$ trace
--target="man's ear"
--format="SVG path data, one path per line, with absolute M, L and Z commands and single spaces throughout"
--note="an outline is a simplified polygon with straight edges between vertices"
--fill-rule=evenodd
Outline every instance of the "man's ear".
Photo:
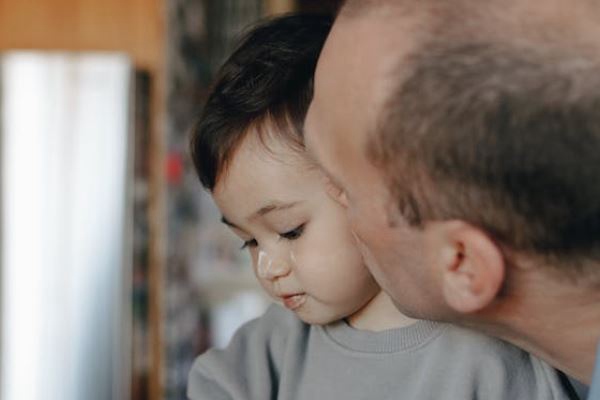
M 505 275 L 505 264 L 502 252 L 496 243 L 483 231 L 463 221 L 447 221 L 442 224 L 438 231 L 439 249 L 437 264 L 441 267 L 441 280 L 444 299 L 451 308 L 460 313 L 472 313 L 482 310 L 494 300 L 502 287 Z

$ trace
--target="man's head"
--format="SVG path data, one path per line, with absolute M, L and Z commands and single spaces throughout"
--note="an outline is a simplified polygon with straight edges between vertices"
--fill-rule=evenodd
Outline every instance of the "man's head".
M 340 187 L 340 201 L 347 206 L 350 219 L 376 277 L 404 312 L 421 317 L 453 319 L 458 314 L 478 312 L 491 304 L 506 287 L 507 266 L 525 258 L 545 267 L 547 272 L 589 285 L 600 282 L 600 129 L 600 41 L 596 22 L 600 12 L 592 0 L 572 3 L 549 1 L 439 2 L 435 1 L 349 2 L 337 20 L 320 59 L 315 79 L 315 96 L 306 121 L 306 142 L 333 181 Z

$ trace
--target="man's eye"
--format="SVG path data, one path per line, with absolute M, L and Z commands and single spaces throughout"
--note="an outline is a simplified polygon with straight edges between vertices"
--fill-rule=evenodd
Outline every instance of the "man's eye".
M 302 234 L 305 226 L 305 224 L 303 224 L 290 231 L 280 234 L 280 238 L 281 237 L 287 240 L 295 240 L 299 238 Z
M 250 240 L 244 241 L 244 242 L 240 249 L 243 250 L 247 248 L 253 248 L 258 246 L 256 239 L 252 239 Z
M 344 206 L 348 205 L 347 204 L 346 196 L 344 190 L 339 187 L 332 182 L 329 178 L 325 178 L 325 188 L 327 193 L 333 200 Z
M 338 198 L 341 194 L 342 190 L 331 182 L 330 180 L 326 180 L 326 189 L 329 195 L 336 200 L 338 199 Z

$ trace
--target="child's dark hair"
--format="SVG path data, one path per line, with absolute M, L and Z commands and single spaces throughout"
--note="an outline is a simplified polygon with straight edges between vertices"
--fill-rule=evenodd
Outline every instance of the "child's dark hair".
M 194 166 L 203 186 L 212 191 L 238 146 L 245 137 L 249 128 L 258 127 L 266 122 L 273 124 L 278 128 L 276 132 L 293 145 L 303 148 L 302 132 L 304 119 L 313 94 L 313 77 L 318 57 L 332 24 L 332 16 L 309 14 L 296 14 L 275 18 L 262 23 L 247 33 L 233 53 L 219 70 L 200 117 L 192 132 L 190 147 Z

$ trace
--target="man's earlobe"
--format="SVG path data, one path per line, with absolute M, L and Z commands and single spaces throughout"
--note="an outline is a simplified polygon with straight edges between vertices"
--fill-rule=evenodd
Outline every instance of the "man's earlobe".
M 442 289 L 445 300 L 449 307 L 462 314 L 478 312 L 491 304 L 501 290 L 505 275 L 505 267 L 504 258 L 501 250 L 493 240 L 483 231 L 467 223 L 460 221 L 451 221 L 444 223 L 440 240 L 442 240 L 438 261 L 442 269 Z

